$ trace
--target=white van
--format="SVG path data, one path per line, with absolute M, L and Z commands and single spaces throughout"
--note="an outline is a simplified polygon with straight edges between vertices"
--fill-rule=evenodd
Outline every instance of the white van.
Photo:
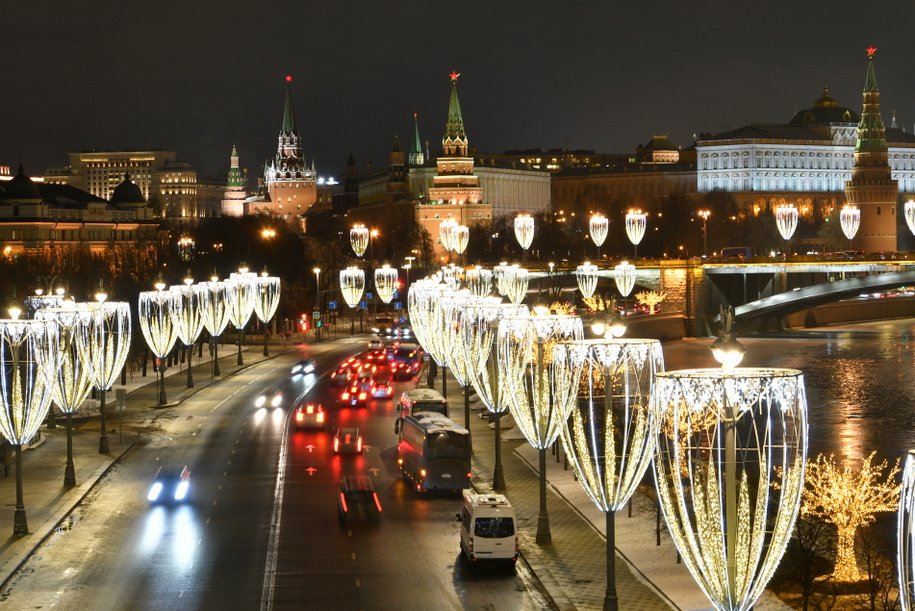
M 404 391 L 395 410 L 402 418 L 412 414 L 420 412 L 433 412 L 448 416 L 448 403 L 444 396 L 432 389 L 423 388 Z
M 480 494 L 465 490 L 463 497 L 463 513 L 457 514 L 456 519 L 461 522 L 460 544 L 463 555 L 471 563 L 497 561 L 514 565 L 520 555 L 514 510 L 505 495 L 489 493 Z

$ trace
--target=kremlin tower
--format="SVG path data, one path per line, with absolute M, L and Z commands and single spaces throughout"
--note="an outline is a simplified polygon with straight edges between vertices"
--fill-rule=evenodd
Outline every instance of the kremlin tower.
M 845 183 L 846 201 L 860 210 L 860 228 L 852 243 L 854 249 L 866 252 L 888 252 L 896 250 L 896 213 L 898 189 L 897 181 L 892 179 L 884 127 L 880 113 L 880 96 L 875 73 L 874 63 L 875 47 L 867 48 L 868 64 L 863 95 L 863 109 L 858 126 L 851 180 Z
M 224 197 L 221 203 L 222 216 L 235 216 L 239 217 L 244 215 L 244 204 L 247 196 L 245 188 L 245 181 L 239 165 L 239 159 L 236 147 L 233 143 L 230 161 L 230 166 L 226 188 L 224 192 Z

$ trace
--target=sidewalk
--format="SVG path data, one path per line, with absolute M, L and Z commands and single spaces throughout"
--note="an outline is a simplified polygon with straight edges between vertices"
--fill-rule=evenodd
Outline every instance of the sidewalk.
M 507 496 L 516 510 L 520 529 L 522 555 L 559 609 L 601 609 L 605 591 L 606 555 L 605 516 L 593 504 L 574 477 L 571 465 L 567 466 L 561 451 L 547 454 L 548 507 L 552 544 L 540 546 L 535 541 L 539 501 L 538 452 L 525 441 L 513 426 L 511 417 L 506 413 L 502 418 L 502 458 Z M 661 546 L 656 546 L 656 515 L 653 501 L 638 491 L 633 500 L 632 518 L 623 510 L 616 514 L 616 585 L 621 609 L 628 611 L 656 611 L 667 609 L 686 611 L 711 609 L 711 604 L 698 587 L 684 565 L 677 563 L 677 552 L 662 523 Z M 475 489 L 491 491 L 495 441 L 492 425 L 480 416 L 488 411 L 476 395 L 471 394 L 471 430 L 474 450 L 473 471 Z M 464 422 L 462 390 L 449 374 L 448 395 L 451 418 L 460 424 Z M 754 606 L 757 611 L 791 610 L 767 590 Z
M 14 464 L 6 477 L 0 476 L 0 585 L 4 585 L 34 549 L 57 530 L 66 530 L 70 525 L 62 521 L 116 462 L 130 451 L 148 419 L 154 417 L 158 396 L 157 376 L 150 361 L 146 378 L 136 374 L 123 386 L 117 383 L 107 393 L 107 423 L 110 454 L 99 454 L 99 426 L 97 402 L 88 400 L 74 418 L 73 451 L 77 485 L 71 488 L 63 487 L 64 468 L 66 461 L 66 438 L 65 417 L 58 416 L 56 429 L 41 428 L 39 437 L 23 450 L 23 479 L 24 501 L 30 533 L 24 536 L 11 535 L 16 498 Z M 165 386 L 170 405 L 181 403 L 199 391 L 245 368 L 282 354 L 296 346 L 298 342 L 276 342 L 269 345 L 270 357 L 263 357 L 261 343 L 243 346 L 244 366 L 236 366 L 237 347 L 227 343 L 219 349 L 221 376 L 211 379 L 212 363 L 205 347 L 203 358 L 198 359 L 196 352 L 192 361 L 194 388 L 186 387 L 187 365 L 173 366 L 166 369 Z M 126 411 L 116 412 L 116 388 L 128 390 Z

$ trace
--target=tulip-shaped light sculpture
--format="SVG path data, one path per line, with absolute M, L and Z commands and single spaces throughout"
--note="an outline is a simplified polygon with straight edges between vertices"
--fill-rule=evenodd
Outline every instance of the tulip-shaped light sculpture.
M 458 225 L 457 221 L 451 218 L 448 218 L 440 222 L 439 227 L 439 240 L 446 252 L 454 251 L 454 245 L 453 234 L 454 230 Z
M 904 205 L 904 216 L 908 227 L 911 233 L 915 234 L 915 201 L 911 200 L 907 200 Z
M 573 466 L 577 479 L 593 503 L 605 513 L 607 582 L 603 607 L 605 611 L 618 611 L 619 605 L 615 582 L 615 513 L 629 501 L 643 477 L 653 457 L 657 430 L 650 406 L 651 390 L 657 373 L 663 370 L 663 354 L 659 340 L 641 339 L 623 340 L 603 339 L 555 344 L 553 356 L 553 385 L 560 402 L 564 402 L 571 415 L 561 433 L 563 447 Z
M 29 533 L 23 494 L 22 463 L 22 445 L 29 443 L 47 414 L 52 399 L 54 383 L 54 371 L 58 365 L 58 330 L 55 322 L 44 320 L 7 320 L 0 320 L 0 434 L 12 444 L 16 451 L 16 503 L 14 513 L 13 535 L 24 535 Z
M 164 290 L 164 284 L 160 282 L 156 284 L 157 291 L 146 291 L 139 293 L 138 308 L 139 321 L 142 334 L 150 350 L 156 358 L 159 380 L 159 391 L 158 404 L 164 406 L 167 402 L 164 381 L 165 360 L 177 340 L 177 330 L 170 312 L 172 300 L 170 294 Z
M 501 304 L 498 296 L 467 306 L 462 318 L 462 323 L 459 330 L 460 348 L 472 374 L 471 382 L 475 391 L 494 418 L 495 449 L 493 479 L 493 490 L 504 490 L 505 486 L 504 472 L 501 459 L 501 417 L 509 408 L 504 395 L 505 384 L 500 380 L 496 344 L 499 321 L 503 318 L 526 316 L 528 312 L 527 305 Z
M 344 300 L 351 310 L 351 334 L 355 335 L 354 317 L 355 319 L 355 310 L 361 299 L 365 289 L 365 274 L 363 270 L 355 266 L 350 266 L 340 271 L 339 277 L 341 293 Z
M 535 225 L 533 217 L 528 214 L 518 214 L 514 220 L 514 228 L 515 236 L 524 253 L 530 248 L 534 235 Z
M 267 324 L 274 316 L 279 304 L 281 292 L 281 280 L 279 277 L 271 276 L 264 272 L 256 279 L 255 296 L 255 304 L 254 311 L 263 328 L 264 333 L 263 348 L 263 356 L 268 356 L 267 331 Z
M 200 304 L 200 293 L 193 287 L 193 278 L 187 277 L 183 285 L 174 285 L 169 289 L 172 301 L 168 309 L 179 339 L 184 346 L 187 356 L 187 389 L 194 386 L 192 371 L 192 365 L 193 345 L 197 340 L 203 328 L 202 314 Z
M 468 310 L 471 306 L 485 303 L 487 298 L 475 296 L 465 289 L 442 299 L 442 311 L 443 321 L 442 330 L 443 344 L 451 346 L 449 365 L 452 373 L 463 391 L 464 401 L 464 426 L 470 432 L 470 390 L 475 370 L 478 366 L 478 361 L 468 357 L 462 347 L 462 328 L 469 323 Z
M 788 369 L 719 368 L 672 371 L 657 374 L 651 406 L 659 427 L 654 473 L 661 509 L 673 540 L 688 570 L 717 611 L 745 611 L 750 609 L 777 568 L 792 532 L 801 501 L 807 445 L 807 406 L 802 372 Z
M 452 343 L 452 335 L 449 327 L 451 323 L 446 314 L 445 304 L 448 299 L 460 293 L 450 288 L 446 287 L 433 292 L 426 303 L 427 312 L 426 317 L 426 329 L 428 344 L 423 346 L 442 370 L 442 395 L 447 398 L 447 370 L 451 365 L 456 347 Z
M 860 226 L 860 209 L 853 205 L 845 204 L 840 211 L 840 224 L 843 232 L 847 239 L 851 242 L 855 236 Z
M 785 255 L 787 258 L 788 250 L 788 244 L 796 230 L 798 223 L 798 209 L 792 204 L 783 204 L 776 207 L 775 212 L 776 225 L 780 235 L 786 243 Z
M 364 224 L 357 224 L 350 229 L 350 242 L 353 250 L 357 257 L 362 257 L 367 249 L 369 244 L 370 236 L 370 231 Z
M 596 213 L 590 217 L 589 224 L 589 228 L 590 236 L 595 245 L 598 249 L 598 256 L 600 256 L 600 248 L 607 238 L 609 227 L 609 219 L 602 214 Z
M 469 227 L 465 225 L 457 225 L 452 232 L 452 244 L 454 252 L 459 255 L 463 255 L 469 243 Z
M 897 566 L 899 582 L 899 600 L 903 611 L 915 611 L 915 450 L 910 450 L 906 459 L 903 471 L 899 506 L 897 520 Z
M 592 297 L 596 289 L 598 280 L 598 267 L 587 261 L 577 267 L 575 274 L 579 290 L 584 298 L 588 298 Z
M 106 393 L 117 380 L 126 362 L 131 340 L 131 318 L 129 304 L 125 302 L 106 302 L 103 293 L 97 293 L 97 303 L 88 303 L 89 315 L 81 326 L 82 341 L 77 344 L 84 349 L 83 358 L 89 362 L 93 385 L 99 394 L 100 433 L 99 444 L 99 452 L 105 454 L 109 452 L 106 417 Z
M 229 310 L 225 283 L 215 278 L 208 282 L 204 282 L 193 285 L 198 293 L 198 302 L 201 312 L 201 317 L 204 327 L 210 335 L 212 359 L 212 378 L 220 375 L 218 351 L 218 339 L 225 329 L 229 322 Z
M 647 228 L 647 214 L 640 210 L 634 209 L 627 212 L 625 216 L 625 227 L 627 236 L 634 247 L 634 255 L 637 259 L 637 249 L 639 244 L 643 238 Z
M 627 297 L 631 292 L 635 284 L 636 272 L 636 267 L 628 262 L 624 261 L 614 268 L 614 277 L 615 283 L 620 294 L 623 298 Z
M 81 355 L 86 352 L 86 347 L 79 344 L 88 338 L 81 331 L 81 326 L 88 323 L 89 311 L 85 304 L 74 305 L 66 307 L 39 309 L 35 315 L 36 319 L 53 321 L 58 326 L 58 363 L 54 374 L 53 401 L 66 416 L 67 442 L 67 456 L 64 475 L 64 486 L 71 487 L 76 483 L 72 443 L 72 417 L 89 395 L 92 385 L 91 360 L 84 360 Z
M 529 271 L 525 268 L 515 266 L 511 266 L 503 273 L 503 284 L 506 290 L 505 296 L 514 304 L 521 304 L 527 295 L 529 283 Z
M 238 336 L 237 351 L 237 366 L 243 366 L 242 348 L 244 329 L 254 310 L 257 298 L 256 275 L 242 267 L 241 272 L 230 274 L 230 278 L 225 281 L 227 301 L 230 322 L 236 330 Z
M 381 267 L 374 270 L 374 282 L 377 293 L 383 303 L 388 304 L 393 300 L 394 293 L 397 288 L 398 276 L 398 272 L 396 268 L 392 268 L 387 263 Z
M 467 268 L 464 273 L 465 279 L 465 287 L 473 294 L 479 296 L 487 296 L 492 291 L 493 275 L 493 271 L 477 266 L 472 268 Z
M 582 339 L 583 333 L 582 320 L 576 316 L 537 314 L 518 318 L 503 318 L 500 322 L 497 348 L 501 380 L 507 387 L 507 404 L 519 429 L 530 444 L 539 451 L 540 487 L 540 507 L 536 537 L 537 543 L 545 544 L 551 541 L 546 499 L 546 449 L 557 440 L 568 414 L 568 406 L 560 403 L 553 387 L 550 372 L 553 359 L 553 347 L 557 342 Z

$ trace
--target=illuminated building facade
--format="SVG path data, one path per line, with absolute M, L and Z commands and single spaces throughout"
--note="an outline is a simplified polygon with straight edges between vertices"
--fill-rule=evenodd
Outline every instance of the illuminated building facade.
M 230 160 L 230 167 L 226 185 L 221 205 L 221 211 L 223 216 L 234 216 L 239 217 L 244 215 L 244 203 L 247 196 L 244 175 L 239 164 L 239 157 L 235 145 L 233 145 Z

